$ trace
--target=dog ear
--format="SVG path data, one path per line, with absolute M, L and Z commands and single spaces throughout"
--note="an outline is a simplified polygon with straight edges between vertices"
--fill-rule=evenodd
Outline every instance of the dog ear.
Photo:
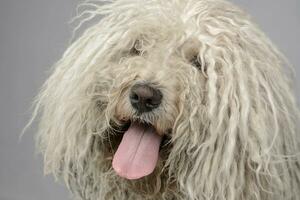
M 45 173 L 52 173 L 57 177 L 62 177 L 66 179 L 69 175 L 74 175 L 74 169 L 79 173 L 78 169 L 84 169 L 84 158 L 88 157 L 90 153 L 90 145 L 94 135 L 104 135 L 104 129 L 108 127 L 108 121 L 105 116 L 105 109 L 107 105 L 108 97 L 108 91 L 112 84 L 113 79 L 106 73 L 109 69 L 108 60 L 110 56 L 104 52 L 109 44 L 106 39 L 110 33 L 105 34 L 100 30 L 95 31 L 95 27 L 92 27 L 82 36 L 69 47 L 59 62 L 54 66 L 53 71 L 48 79 L 43 86 L 36 100 L 36 107 L 33 119 L 40 113 L 40 119 L 39 130 L 37 136 L 37 146 L 44 156 Z
M 111 4 L 103 5 L 103 7 L 95 6 L 96 10 L 92 10 L 89 14 L 101 16 L 105 15 L 101 22 L 87 29 L 66 51 L 63 56 L 53 68 L 51 75 L 45 83 L 36 99 L 35 105 L 36 105 L 32 119 L 36 118 L 39 114 L 39 128 L 37 136 L 37 143 L 38 149 L 44 154 L 44 170 L 46 174 L 51 173 L 57 178 L 63 178 L 70 189 L 72 184 L 79 184 L 78 188 L 84 185 L 88 179 L 80 180 L 78 179 L 94 172 L 94 163 L 104 162 L 100 165 L 107 170 L 109 161 L 104 158 L 108 145 L 104 143 L 109 125 L 109 119 L 113 113 L 106 112 L 109 98 L 109 92 L 114 83 L 118 68 L 114 68 L 111 60 L 115 58 L 117 52 L 124 50 L 124 46 L 126 42 L 125 33 L 127 29 L 121 31 L 119 26 L 122 24 L 118 19 L 114 22 L 110 21 L 113 18 L 117 17 L 119 13 L 114 14 L 113 7 L 118 5 Z M 122 37 L 124 39 L 124 43 L 119 42 Z M 90 164 L 86 165 L 88 159 Z M 81 173 L 85 175 L 80 176 Z
M 226 45 L 223 39 L 208 48 L 204 56 L 207 63 L 206 104 L 202 105 L 194 104 L 200 99 L 193 99 L 194 94 L 189 94 L 187 102 L 174 130 L 173 148 L 167 163 L 170 168 L 170 173 L 177 177 L 182 187 L 193 199 L 201 198 L 201 194 L 194 193 L 200 191 L 208 196 L 224 196 L 224 192 L 236 187 L 236 183 L 250 194 L 254 191 L 261 197 L 257 199 L 264 199 L 265 194 L 261 191 L 261 187 L 272 192 L 278 193 L 275 188 L 282 188 L 279 193 L 283 191 L 290 191 L 295 196 L 297 192 L 299 172 L 299 158 L 296 154 L 299 150 L 299 137 L 296 136 L 299 129 L 297 122 L 300 118 L 294 95 L 288 81 L 288 77 L 284 71 L 284 60 L 281 55 L 267 39 L 259 36 L 253 36 L 256 40 L 246 39 L 244 35 L 232 38 L 226 38 Z M 250 186 L 248 183 L 255 183 Z

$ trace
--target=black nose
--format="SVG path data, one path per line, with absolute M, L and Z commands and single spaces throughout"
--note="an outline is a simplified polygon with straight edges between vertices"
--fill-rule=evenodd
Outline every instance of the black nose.
M 162 98 L 162 94 L 159 89 L 155 89 L 146 84 L 137 84 L 133 86 L 132 86 L 130 94 L 130 101 L 132 105 L 139 113 L 148 112 L 158 107 L 161 103 Z

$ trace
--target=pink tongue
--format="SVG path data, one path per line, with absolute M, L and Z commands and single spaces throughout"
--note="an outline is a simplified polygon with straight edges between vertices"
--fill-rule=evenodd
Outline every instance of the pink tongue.
M 148 175 L 152 173 L 156 165 L 158 159 L 159 149 L 162 137 L 157 134 L 153 127 L 148 126 L 138 123 L 132 123 L 129 129 L 125 133 L 121 142 L 114 156 L 113 160 L 112 165 L 117 174 L 122 177 L 129 179 L 137 179 Z

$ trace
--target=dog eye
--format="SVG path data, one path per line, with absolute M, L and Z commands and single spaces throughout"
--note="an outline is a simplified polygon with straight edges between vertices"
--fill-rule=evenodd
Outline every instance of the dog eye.
M 141 55 L 142 51 L 141 50 L 141 42 L 138 40 L 137 39 L 134 43 L 134 44 L 130 50 L 130 55 L 134 56 Z
M 191 60 L 191 62 L 190 60 L 191 64 L 200 70 L 202 69 L 202 64 L 198 57 L 199 56 L 194 56 Z

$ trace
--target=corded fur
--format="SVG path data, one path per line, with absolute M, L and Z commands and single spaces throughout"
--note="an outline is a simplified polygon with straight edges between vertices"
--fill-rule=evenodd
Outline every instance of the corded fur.
M 39 149 L 44 155 L 45 173 L 51 173 L 58 179 L 63 179 L 76 198 L 87 200 L 121 199 L 209 200 L 300 200 L 300 158 L 299 113 L 291 87 L 290 68 L 281 54 L 244 12 L 230 3 L 219 0 L 110 0 L 108 1 L 87 1 L 80 6 L 78 15 L 79 25 L 96 17 L 102 17 L 101 21 L 87 29 L 67 50 L 60 61 L 55 65 L 54 70 L 37 97 L 33 119 L 41 112 L 41 117 L 37 140 Z M 145 81 L 160 89 L 164 95 L 161 107 L 146 115 L 140 116 L 140 120 L 153 124 L 160 132 L 165 133 L 171 128 L 169 143 L 163 147 L 158 165 L 150 176 L 134 181 L 125 180 L 117 176 L 112 169 L 111 164 L 113 154 L 117 147 L 118 139 L 111 122 L 121 126 L 123 120 L 130 120 L 137 118 L 128 100 L 128 89 L 137 81 Z M 195 52 L 202 69 L 198 69 L 189 62 L 189 56 Z M 130 55 L 130 51 L 136 44 L 139 40 L 138 50 L 141 55 Z

